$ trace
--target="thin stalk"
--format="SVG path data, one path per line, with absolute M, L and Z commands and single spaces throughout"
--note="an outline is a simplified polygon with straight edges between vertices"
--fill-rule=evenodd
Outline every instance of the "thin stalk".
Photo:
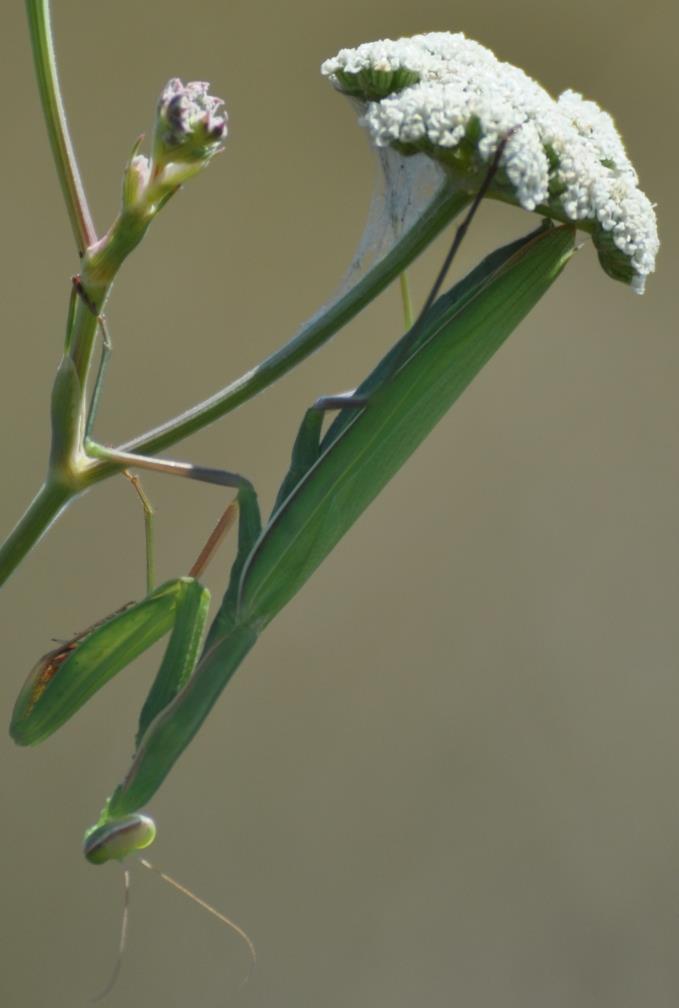
M 120 451 L 151 455 L 180 441 L 228 413 L 263 390 L 302 361 L 326 342 L 353 318 L 411 263 L 448 223 L 471 202 L 472 194 L 446 187 L 442 189 L 424 213 L 388 254 L 369 271 L 367 275 L 323 314 L 312 317 L 288 343 L 263 360 L 260 364 L 214 395 L 167 422 L 121 446 Z
M 399 282 L 405 329 L 407 331 L 411 329 L 414 321 L 411 292 L 408 276 L 406 271 L 400 273 Z
M 80 255 L 96 241 L 97 237 L 80 176 L 63 105 L 54 52 L 49 0 L 26 0 L 28 23 L 39 92 L 51 147 L 68 214 L 78 250 Z

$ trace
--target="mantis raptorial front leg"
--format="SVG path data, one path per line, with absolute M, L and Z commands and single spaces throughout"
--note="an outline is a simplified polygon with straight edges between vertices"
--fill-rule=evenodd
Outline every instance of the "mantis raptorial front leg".
M 17 743 L 33 744 L 50 734 L 83 704 L 96 689 L 170 628 L 171 632 L 165 655 L 141 712 L 135 744 L 137 748 L 147 729 L 181 692 L 195 668 L 208 613 L 210 593 L 197 582 L 239 514 L 238 500 L 230 502 L 190 569 L 189 575 L 153 589 L 141 603 L 131 603 L 43 657 L 33 670 L 17 701 L 10 730 Z M 97 824 L 85 833 L 84 855 L 91 864 L 122 861 L 148 847 L 155 840 L 156 828 L 151 817 L 139 813 L 111 815 L 108 802 Z M 257 960 L 254 943 L 239 925 L 145 858 L 139 858 L 141 864 L 230 928 L 247 944 L 253 968 Z M 241 529 L 239 557 L 249 550 L 260 526 L 255 496 L 249 485 L 239 493 L 247 499 L 246 511 L 249 516 Z M 117 982 L 125 947 L 129 908 L 130 872 L 123 865 L 124 899 L 118 954 L 111 979 L 97 1001 L 106 996 Z M 152 530 L 153 510 L 137 478 L 126 473 L 143 503 L 147 538 L 147 578 L 152 581 Z
M 50 735 L 76 712 L 96 692 L 115 675 L 166 633 L 172 631 L 165 656 L 140 716 L 139 736 L 153 718 L 176 694 L 191 674 L 201 642 L 209 607 L 210 593 L 197 580 L 215 553 L 225 534 L 235 521 L 238 513 L 238 503 L 231 502 L 200 552 L 188 576 L 168 581 L 149 592 L 140 602 L 128 604 L 43 656 L 32 669 L 16 701 L 9 732 L 18 744 L 35 745 Z
M 122 864 L 132 853 L 137 854 L 152 844 L 156 836 L 156 825 L 148 815 L 135 813 L 107 819 L 86 832 L 83 849 L 86 859 L 93 864 L 103 864 L 112 861 L 120 861 L 123 872 L 124 897 L 118 948 L 115 965 L 108 984 L 95 1000 L 102 1000 L 115 986 L 121 969 L 126 946 L 131 882 L 129 866 Z M 177 694 L 190 674 L 196 653 L 193 645 L 200 643 L 207 613 L 208 594 L 203 588 L 178 607 L 174 626 L 165 656 L 140 715 L 136 746 L 153 719 Z M 256 951 L 254 943 L 245 930 L 234 921 L 171 876 L 143 857 L 138 858 L 142 865 L 236 933 L 246 943 L 251 959 L 251 967 L 242 983 L 246 983 L 256 963 Z M 234 500 L 225 510 L 190 569 L 189 576 L 195 585 L 237 518 L 238 506 Z M 138 478 L 126 472 L 141 500 L 144 511 L 147 542 L 147 580 L 151 577 L 150 570 L 153 510 Z

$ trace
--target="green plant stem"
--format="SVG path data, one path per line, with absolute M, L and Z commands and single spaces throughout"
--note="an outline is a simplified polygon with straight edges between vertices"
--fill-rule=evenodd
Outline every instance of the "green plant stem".
M 82 260 L 81 279 L 89 304 L 81 297 L 77 298 L 71 324 L 67 333 L 66 354 L 70 355 L 81 387 L 81 408 L 84 409 L 84 399 L 97 327 L 97 315 L 102 311 L 114 277 L 126 256 L 141 241 L 153 214 L 138 212 L 122 213 L 104 238 L 98 241 L 85 194 L 68 128 L 59 82 L 53 40 L 49 0 L 26 0 L 26 8 L 37 81 L 47 129 L 57 171 L 78 250 Z M 71 445 L 73 454 L 79 446 Z
M 67 487 L 53 479 L 48 479 L 40 489 L 19 522 L 0 549 L 0 584 L 2 584 L 8 575 L 17 567 L 55 520 L 73 496 L 73 492 Z
M 121 212 L 105 235 L 88 247 L 82 259 L 80 280 L 88 301 L 78 297 L 67 347 L 83 389 L 85 388 L 91 365 L 99 318 L 103 311 L 115 277 L 125 259 L 142 240 L 155 214 L 155 209 L 138 208 Z
M 319 348 L 371 301 L 419 255 L 451 220 L 471 202 L 472 194 L 447 187 L 440 191 L 422 215 L 386 256 L 379 262 L 353 287 L 327 310 L 308 321 L 294 338 L 251 370 L 213 396 L 173 419 L 121 446 L 118 450 L 151 455 L 180 441 L 228 413 L 263 390 Z
M 78 250 L 81 255 L 97 238 L 79 173 L 65 115 L 58 77 L 53 44 L 49 0 L 26 0 L 26 6 L 30 36 L 39 91 L 49 138 L 68 214 Z

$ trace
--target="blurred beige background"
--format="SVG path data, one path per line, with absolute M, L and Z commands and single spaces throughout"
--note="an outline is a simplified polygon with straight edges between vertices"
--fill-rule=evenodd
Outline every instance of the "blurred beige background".
M 462 30 L 556 91 L 573 86 L 614 113 L 647 192 L 658 202 L 663 250 L 644 299 L 605 278 L 588 247 L 300 595 L 271 626 L 152 805 L 161 832 L 152 858 L 236 919 L 256 941 L 259 966 L 242 991 L 248 953 L 236 938 L 140 868 L 135 872 L 128 952 L 109 1005 L 367 1008 L 663 1008 L 679 1004 L 679 686 L 677 612 L 678 541 L 676 259 L 676 14 L 669 3 L 440 0 L 270 4 L 60 0 L 54 14 L 70 118 L 97 222 L 103 230 L 116 210 L 121 166 L 137 134 L 148 127 L 157 92 L 169 76 L 208 79 L 228 104 L 232 127 L 226 153 L 165 212 L 121 276 L 108 312 L 116 349 L 97 431 L 102 440 L 121 441 L 209 394 L 278 346 L 329 296 L 351 257 L 371 194 L 374 167 L 353 111 L 317 74 L 320 61 L 346 45 L 425 30 Z M 55 738 L 36 750 L 19 750 L 3 733 L 0 782 L 4 826 L 0 978 L 2 1008 L 83 1006 L 103 987 L 113 965 L 122 888 L 116 868 L 93 870 L 80 856 L 81 835 L 126 767 L 139 706 L 158 651 L 106 690 Z M 4 474 L 0 527 L 10 528 L 42 478 L 47 445 L 47 401 L 63 330 L 69 276 L 77 267 L 37 104 L 22 4 L 3 5 L 0 70 L 4 112 L 1 395 Z M 122 479 L 100 486 L 70 509 L 3 590 L 1 711 L 6 724 L 18 686 L 40 653 L 143 590 L 142 523 L 136 499 Z M 174 456 L 247 472 L 269 505 L 302 411 L 313 398 L 354 384 L 400 330 L 398 295 L 391 291 L 320 354 L 271 391 L 174 451 Z M 159 477 L 144 480 L 158 511 L 160 577 L 183 574 L 225 502 L 220 491 Z M 534 226 L 526 213 L 486 205 L 456 268 L 462 272 L 501 240 Z M 423 298 L 443 252 L 440 244 L 414 270 L 416 293 Z M 223 590 L 230 553 L 211 570 L 211 587 Z

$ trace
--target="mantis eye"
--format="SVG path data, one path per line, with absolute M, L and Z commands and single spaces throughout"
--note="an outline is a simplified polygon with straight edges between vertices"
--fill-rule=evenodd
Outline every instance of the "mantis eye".
M 85 835 L 84 846 L 84 854 L 88 862 L 99 865 L 111 860 L 122 861 L 131 853 L 149 846 L 156 838 L 156 827 L 154 822 L 148 815 L 132 814 L 93 828 Z

